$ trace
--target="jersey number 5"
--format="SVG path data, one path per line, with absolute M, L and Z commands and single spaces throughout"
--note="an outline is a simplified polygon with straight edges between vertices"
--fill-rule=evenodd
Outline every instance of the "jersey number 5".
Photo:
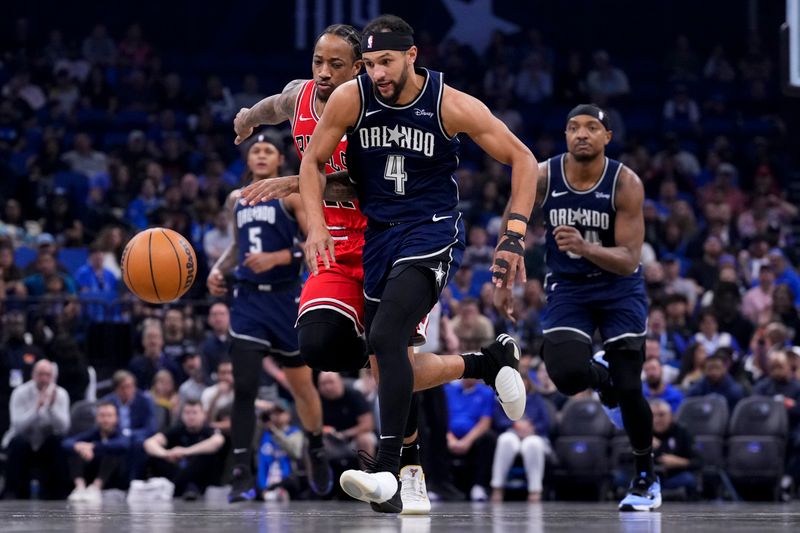
M 248 231 L 249 245 L 250 243 L 249 252 L 252 254 L 257 253 L 261 253 L 263 250 L 261 236 L 261 227 L 251 227 Z
M 404 155 L 389 155 L 386 162 L 385 173 L 385 179 L 388 180 L 394 181 L 394 192 L 399 195 L 405 195 L 405 183 L 407 179 L 407 175 L 404 169 Z

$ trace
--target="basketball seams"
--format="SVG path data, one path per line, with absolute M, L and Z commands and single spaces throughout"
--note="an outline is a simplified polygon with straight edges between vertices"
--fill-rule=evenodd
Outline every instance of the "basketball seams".
M 152 239 L 153 231 L 151 230 L 148 235 L 148 257 L 150 269 L 151 278 L 153 286 L 156 296 L 157 300 L 161 301 L 161 299 L 156 282 L 153 268 L 152 253 Z
M 179 278 L 175 296 L 174 299 L 178 299 L 180 296 L 183 283 L 182 282 L 182 265 L 181 260 L 176 247 L 172 242 L 169 236 L 164 229 L 161 229 L 161 232 L 169 243 L 173 250 L 175 254 L 177 262 Z

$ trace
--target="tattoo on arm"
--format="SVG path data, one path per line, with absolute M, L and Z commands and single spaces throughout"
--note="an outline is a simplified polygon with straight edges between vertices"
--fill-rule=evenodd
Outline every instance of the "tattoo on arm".
M 237 191 L 233 191 L 227 198 L 223 209 L 232 215 L 229 224 L 229 229 L 233 234 L 234 240 L 225 250 L 212 267 L 220 270 L 224 275 L 229 273 L 236 265 L 239 251 L 238 234 L 235 227 L 235 205 L 239 197 Z
M 287 84 L 280 94 L 270 96 L 257 103 L 251 110 L 252 121 L 254 127 L 260 125 L 267 124 L 271 125 L 278 124 L 292 118 L 294 111 L 295 102 L 297 95 L 305 82 L 305 80 L 294 80 Z
M 549 179 L 547 165 L 545 164 L 540 164 L 538 170 L 536 197 L 534 207 L 535 208 L 541 207 L 547 193 Z
M 341 171 L 326 175 L 326 185 L 324 193 L 324 199 L 330 201 L 350 201 L 357 198 L 356 192 L 355 188 L 349 179 L 349 175 L 347 171 Z

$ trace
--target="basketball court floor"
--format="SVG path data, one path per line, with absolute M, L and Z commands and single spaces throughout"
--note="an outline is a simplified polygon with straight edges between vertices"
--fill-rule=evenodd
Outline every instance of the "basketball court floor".
M 0 532 L 22 532 L 77 531 L 82 533 L 121 532 L 159 533 L 164 532 L 272 532 L 427 533 L 480 531 L 487 533 L 564 531 L 645 533 L 676 532 L 732 533 L 739 532 L 756 533 L 800 531 L 800 501 L 788 504 L 666 503 L 658 513 L 618 513 L 612 503 L 572 503 L 550 502 L 539 504 L 511 503 L 500 505 L 460 503 L 435 504 L 430 517 L 404 517 L 374 514 L 366 505 L 353 502 L 295 502 L 284 504 L 250 504 L 234 507 L 223 503 L 183 502 L 150 503 L 132 507 L 124 503 L 96 505 L 56 502 L 2 501 L 0 505 Z

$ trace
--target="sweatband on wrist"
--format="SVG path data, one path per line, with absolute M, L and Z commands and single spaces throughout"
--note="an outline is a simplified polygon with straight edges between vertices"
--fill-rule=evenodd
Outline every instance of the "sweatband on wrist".
M 525 235 L 527 231 L 527 223 L 520 220 L 508 220 L 506 231 L 513 231 L 521 235 Z

